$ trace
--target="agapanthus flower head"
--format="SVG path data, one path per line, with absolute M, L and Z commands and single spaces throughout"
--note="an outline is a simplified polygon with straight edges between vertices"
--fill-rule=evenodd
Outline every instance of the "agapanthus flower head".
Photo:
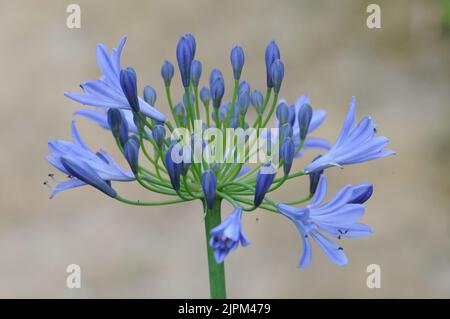
M 366 225 L 359 223 L 359 219 L 364 215 L 364 205 L 352 202 L 362 193 L 366 193 L 372 186 L 367 183 L 355 186 L 347 185 L 336 195 L 334 199 L 327 203 L 321 204 L 326 196 L 327 190 L 327 182 L 325 176 L 321 175 L 317 189 L 311 204 L 303 208 L 298 208 L 282 204 L 277 205 L 278 211 L 293 221 L 302 237 L 303 249 L 299 264 L 299 267 L 305 267 L 309 265 L 312 257 L 312 252 L 310 238 L 314 239 L 331 260 L 338 265 L 343 265 L 347 264 L 348 260 L 341 246 L 340 246 L 322 233 L 326 233 L 333 237 L 340 239 L 345 237 L 350 238 L 363 237 L 368 235 L 373 231 Z
M 154 106 L 157 99 L 157 94 L 155 90 L 152 86 L 148 85 L 144 87 L 144 89 L 143 96 L 145 101 L 150 105 Z
M 241 74 L 245 59 L 244 51 L 243 51 L 242 47 L 239 46 L 235 46 L 231 51 L 230 58 L 232 66 L 234 79 L 239 80 L 241 76 Z
M 168 60 L 165 60 L 161 68 L 161 75 L 164 81 L 166 87 L 170 87 L 171 82 L 174 75 L 174 67 L 172 63 Z
M 123 69 L 119 61 L 125 38 L 109 53 L 101 43 L 97 48 L 97 60 L 102 73 L 100 79 L 82 83 L 83 94 L 65 93 L 72 100 L 97 108 L 76 110 L 73 116 L 90 120 L 112 133 L 120 154 L 128 163 L 131 171 L 121 169 L 108 153 L 102 150 L 94 153 L 81 139 L 73 121 L 72 126 L 72 142 L 60 141 L 49 141 L 50 155 L 45 158 L 69 178 L 60 182 L 50 175 L 58 185 L 52 189 L 51 198 L 60 191 L 89 184 L 122 203 L 145 206 L 168 205 L 199 199 L 203 204 L 206 232 L 209 236 L 208 257 L 211 273 L 223 276 L 223 267 L 218 266 L 232 249 L 250 244 L 242 229 L 242 213 L 259 209 L 282 214 L 294 222 L 302 237 L 303 253 L 298 266 L 305 267 L 311 262 L 311 239 L 315 240 L 332 261 L 340 265 L 347 264 L 347 258 L 340 246 L 330 238 L 361 237 L 370 234 L 372 229 L 358 221 L 364 213 L 364 204 L 373 194 L 373 184 L 346 185 L 330 202 L 325 202 L 327 186 L 324 170 L 331 166 L 340 166 L 367 161 L 393 154 L 384 148 L 388 142 L 386 137 L 376 137 L 375 125 L 370 117 L 365 117 L 359 124 L 355 125 L 355 103 L 353 99 L 337 141 L 331 148 L 327 140 L 313 135 L 326 119 L 326 111 L 313 106 L 307 94 L 302 94 L 293 104 L 279 97 L 285 71 L 278 46 L 271 40 L 265 51 L 267 87 L 263 92 L 241 79 L 245 58 L 243 49 L 239 46 L 232 48 L 230 55 L 233 77 L 225 95 L 225 78 L 219 69 L 212 69 L 207 85 L 198 90 L 202 77 L 202 65 L 195 57 L 197 46 L 195 38 L 189 33 L 181 36 L 175 50 L 183 90 L 175 98 L 171 85 L 175 70 L 173 64 L 166 59 L 161 68 L 161 75 L 164 81 L 169 119 L 160 110 L 164 108 L 164 101 L 158 101 L 158 109 L 154 108 L 157 98 L 156 90 L 150 86 L 143 88 L 143 98 L 139 97 L 136 72 L 131 68 Z M 111 182 L 134 180 L 146 189 L 167 196 L 165 200 L 148 202 L 129 199 L 118 195 Z M 302 176 L 309 179 L 309 193 L 284 203 L 273 200 L 272 193 L 284 186 L 285 182 Z M 304 169 L 296 170 L 293 162 L 309 149 L 325 150 L 325 154 L 319 155 Z M 224 200 L 236 208 L 221 224 L 220 205 Z M 253 104 L 257 114 L 256 119 L 249 119 L 248 105 Z M 199 109 L 200 100 L 205 108 Z
M 365 117 L 355 126 L 355 111 L 356 109 L 355 98 L 353 97 L 341 131 L 336 142 L 326 154 L 311 163 L 305 168 L 305 172 L 310 172 L 327 168 L 333 166 L 340 166 L 364 162 L 396 154 L 392 151 L 383 148 L 390 142 L 387 138 L 383 136 L 376 137 L 376 127 L 374 122 L 371 117 Z
M 234 250 L 238 247 L 239 243 L 244 247 L 250 244 L 243 230 L 242 225 L 242 208 L 238 207 L 219 225 L 210 231 L 210 235 L 211 235 L 209 244 L 213 248 L 214 254 L 215 259 L 217 263 L 222 263 L 225 258 L 229 253 L 230 251 Z
M 272 79 L 271 68 L 272 64 L 275 60 L 280 59 L 280 51 L 274 40 L 270 41 L 266 48 L 265 55 L 266 72 L 267 76 L 266 78 L 267 80 L 267 87 L 272 89 L 273 85 Z

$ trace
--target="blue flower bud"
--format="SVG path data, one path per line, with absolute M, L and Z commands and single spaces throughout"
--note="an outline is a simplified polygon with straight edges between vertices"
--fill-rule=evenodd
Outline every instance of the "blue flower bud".
M 172 63 L 170 61 L 166 60 L 165 60 L 161 68 L 161 75 L 164 81 L 166 87 L 169 87 L 171 83 L 171 81 L 174 75 L 174 67 Z
M 185 127 L 186 125 L 186 111 L 184 106 L 180 103 L 179 103 L 175 105 L 174 110 L 174 115 L 177 123 L 182 126 Z
M 292 105 L 288 107 L 289 114 L 288 115 L 288 120 L 287 122 L 292 126 L 294 126 L 296 120 L 295 107 L 296 106 Z
M 137 90 L 137 81 L 136 74 L 133 68 L 129 67 L 120 71 L 120 84 L 123 92 L 128 102 L 131 109 L 136 113 L 140 111 Z
M 191 79 L 193 87 L 196 88 L 198 87 L 199 82 L 202 72 L 202 66 L 201 62 L 197 60 L 193 60 L 192 64 L 191 65 Z
M 215 80 L 219 78 L 223 78 L 222 72 L 219 69 L 215 68 L 211 71 L 210 77 L 209 80 L 210 89 L 212 85 L 212 84 Z
M 258 114 L 262 114 L 263 110 L 264 100 L 264 98 L 262 94 L 259 90 L 255 89 L 252 94 L 251 97 L 251 102 L 255 109 Z
M 229 127 L 235 129 L 239 127 L 239 118 L 235 116 L 233 116 L 230 120 L 228 124 Z
M 308 104 L 304 104 L 300 107 L 298 115 L 298 124 L 300 132 L 300 139 L 303 140 L 305 139 L 308 132 L 309 126 L 312 118 L 313 110 L 312 112 L 312 107 Z
M 266 48 L 265 55 L 266 72 L 267 80 L 267 87 L 272 89 L 273 85 L 271 73 L 271 68 L 272 64 L 275 60 L 280 59 L 280 52 L 278 47 L 276 43 L 272 40 L 268 45 Z
M 63 166 L 67 171 L 70 175 L 75 177 L 87 184 L 91 185 L 109 196 L 114 198 L 117 196 L 117 192 L 108 184 L 108 181 L 103 180 L 96 172 L 93 168 L 85 163 L 78 163 L 73 159 L 65 157 L 61 157 L 60 161 Z
M 275 93 L 278 93 L 280 90 L 283 78 L 284 78 L 284 64 L 280 61 L 282 60 L 276 59 L 272 64 L 271 69 L 271 73 L 273 88 Z
M 248 91 L 244 90 L 239 93 L 238 98 L 237 105 L 238 103 L 238 111 L 240 115 L 245 116 L 247 112 L 250 102 L 250 96 Z
M 205 107 L 209 106 L 210 98 L 210 92 L 208 88 L 204 86 L 203 86 L 201 90 L 200 91 L 200 99 L 204 105 Z
M 284 139 L 280 148 L 280 157 L 282 161 L 283 165 L 284 175 L 288 175 L 291 169 L 295 153 L 295 145 L 291 138 L 288 137 Z
M 240 78 L 245 59 L 245 57 L 243 49 L 239 46 L 235 46 L 231 51 L 230 58 L 233 70 L 234 80 L 239 80 Z
M 293 130 L 292 126 L 288 123 L 286 123 L 282 125 L 279 130 L 280 132 L 280 137 L 281 141 L 285 141 L 283 140 L 287 138 L 292 138 L 293 136 Z
M 228 109 L 227 105 L 224 105 L 220 106 L 220 107 L 218 111 L 219 113 L 218 112 L 219 121 L 221 122 L 228 116 L 229 112 L 229 107 Z
M 123 149 L 124 151 L 124 155 L 129 165 L 135 176 L 138 174 L 139 165 L 138 163 L 139 151 L 140 145 L 139 140 L 136 136 L 132 135 L 125 144 Z
M 153 87 L 152 87 L 149 85 L 148 85 L 144 87 L 144 90 L 143 95 L 144 99 L 149 105 L 154 106 L 155 103 L 157 98 L 157 94 Z
M 216 176 L 215 174 L 212 170 L 208 170 L 203 173 L 201 180 L 202 187 L 205 198 L 206 203 L 209 210 L 212 210 L 214 207 L 216 188 Z
M 174 145 L 173 143 L 167 150 L 165 156 L 165 164 L 173 189 L 177 191 L 180 189 L 180 178 L 182 166 L 182 163 L 175 163 L 172 158 L 172 152 Z
M 272 165 L 270 163 L 266 164 L 258 171 L 256 179 L 256 183 L 254 201 L 254 205 L 257 207 L 261 204 L 266 194 L 273 182 L 275 175 L 275 170 Z
M 317 170 L 310 173 L 309 172 L 310 188 L 310 194 L 315 194 L 320 178 L 323 173 L 324 170 L 323 169 L 321 170 Z M 313 162 L 321 157 L 321 155 L 320 155 L 315 158 L 314 158 Z
M 244 92 L 246 92 L 250 95 L 251 90 L 250 87 L 250 86 L 247 81 L 243 80 L 245 81 L 240 82 L 238 89 L 238 93 L 240 94 Z
M 364 183 L 353 187 L 353 192 L 348 204 L 362 204 L 364 203 L 372 196 L 373 192 L 373 185 L 369 183 Z
M 193 57 L 192 43 L 190 39 L 186 36 L 182 36 L 178 43 L 176 52 L 178 64 L 180 72 L 183 85 L 186 88 L 188 88 L 190 84 L 190 74 L 191 64 L 193 60 L 194 56 Z
M 187 33 L 185 36 L 189 43 L 189 44 L 192 54 L 193 59 L 195 57 L 196 49 L 196 42 L 195 38 L 192 33 Z
M 129 130 L 127 121 L 122 121 L 119 130 L 119 139 L 120 143 L 122 146 L 123 147 L 127 141 L 129 137 Z
M 288 122 L 289 113 L 288 106 L 286 103 L 282 102 L 277 106 L 276 112 L 276 116 L 278 120 L 280 128 L 283 124 L 284 124 Z
M 217 110 L 220 106 L 221 102 L 224 95 L 225 86 L 224 85 L 224 81 L 223 77 L 217 77 L 214 81 L 210 87 L 211 101 L 212 99 L 213 107 Z
M 165 137 L 165 133 L 166 135 L 165 129 L 163 125 L 158 124 L 154 126 L 152 130 L 152 135 L 155 142 L 160 146 L 163 144 Z
M 119 110 L 121 109 L 113 108 L 109 108 L 107 112 L 107 118 L 108 124 L 113 136 L 118 139 L 120 132 L 120 128 L 123 120 L 123 116 L 121 111 Z

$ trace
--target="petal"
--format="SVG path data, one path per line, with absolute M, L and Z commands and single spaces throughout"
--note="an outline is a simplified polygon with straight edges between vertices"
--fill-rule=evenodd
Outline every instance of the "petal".
M 338 265 L 345 265 L 349 262 L 345 254 L 340 246 L 335 243 L 335 242 L 324 236 L 317 231 L 314 231 L 309 234 L 313 237 L 317 243 L 331 260 L 332 261 Z
M 69 180 L 61 182 L 54 188 L 52 190 L 52 194 L 51 192 L 50 199 L 51 199 L 58 193 L 62 191 L 78 187 L 86 185 L 84 182 L 76 178 L 70 178 Z
M 71 128 L 71 134 L 73 142 L 83 148 L 89 151 L 90 151 L 90 149 L 84 142 L 81 138 L 78 131 L 76 127 L 75 121 L 72 121 Z
M 317 187 L 316 192 L 313 197 L 311 205 L 314 207 L 317 206 L 319 206 L 321 202 L 325 199 L 327 192 L 327 181 L 326 177 L 322 174 L 320 177 Z
M 335 144 L 335 147 L 339 146 L 344 140 L 348 135 L 354 124 L 355 120 L 355 114 L 356 104 L 355 106 L 356 101 L 355 97 L 352 97 L 351 103 L 350 103 L 347 114 L 342 127 L 341 131 L 337 140 Z
M 313 112 L 313 115 L 308 129 L 308 133 L 310 133 L 317 129 L 323 122 L 325 119 L 327 115 L 327 113 L 326 111 L 321 109 L 318 109 Z

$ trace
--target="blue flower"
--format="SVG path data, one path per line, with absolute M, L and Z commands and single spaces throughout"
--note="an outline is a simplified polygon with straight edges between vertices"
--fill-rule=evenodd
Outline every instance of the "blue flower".
M 325 176 L 321 175 L 316 192 L 310 205 L 303 208 L 298 208 L 278 203 L 277 208 L 279 212 L 290 219 L 296 226 L 302 237 L 303 249 L 299 264 L 299 267 L 305 267 L 309 265 L 312 257 L 312 251 L 310 238 L 314 239 L 330 259 L 335 263 L 339 265 L 345 265 L 348 261 L 343 249 L 337 244 L 322 233 L 326 233 L 338 239 L 345 238 L 355 238 L 367 236 L 372 232 L 369 226 L 357 222 L 363 216 L 365 208 L 362 204 L 369 198 L 372 190 L 372 185 L 367 183 L 355 186 L 349 185 L 345 186 L 329 203 L 321 204 L 326 197 L 327 187 L 327 182 Z M 366 194 L 363 199 L 360 194 Z
M 365 117 L 355 126 L 355 98 L 353 97 L 340 134 L 334 146 L 330 149 L 328 153 L 311 163 L 305 168 L 305 172 L 310 172 L 327 168 L 333 166 L 340 166 L 364 162 L 396 154 L 392 151 L 383 148 L 390 142 L 385 136 L 375 136 L 376 132 L 376 127 L 374 121 L 369 117 Z
M 272 63 L 271 68 L 271 73 L 273 88 L 275 93 L 279 93 L 284 76 L 284 65 L 282 61 L 278 59 Z
M 75 166 L 83 168 L 86 171 L 92 171 L 108 184 L 111 181 L 131 181 L 135 179 L 132 172 L 122 170 L 119 166 L 108 153 L 102 150 L 95 153 L 85 144 L 79 135 L 74 120 L 71 128 L 72 138 L 72 142 L 60 140 L 52 140 L 48 142 L 48 147 L 51 155 L 46 156 L 46 160 L 56 168 L 65 174 L 71 177 L 65 181 L 57 181 L 58 185 L 53 189 L 50 198 L 53 198 L 58 192 L 69 189 L 89 184 L 85 179 L 79 179 L 80 175 L 75 175 L 68 167 L 72 167 L 74 171 L 79 171 Z M 63 164 L 62 158 L 65 158 L 66 165 Z
M 214 256 L 217 263 L 222 263 L 224 259 L 228 254 L 232 250 L 234 250 L 238 247 L 239 243 L 244 247 L 250 244 L 243 231 L 241 221 L 242 223 L 242 208 L 238 207 L 219 225 L 214 228 L 210 231 L 211 238 L 209 244 L 213 248 L 214 252 Z
M 118 108 L 130 110 L 130 106 L 124 94 L 120 84 L 120 71 L 121 73 L 120 57 L 126 38 L 123 36 L 117 48 L 112 49 L 112 53 L 108 53 L 106 47 L 102 44 L 98 44 L 96 52 L 98 65 L 103 74 L 99 79 L 85 82 L 80 85 L 84 92 L 82 93 L 76 93 L 64 92 L 65 96 L 82 104 L 106 108 Z M 141 113 L 157 121 L 162 122 L 166 122 L 166 116 L 155 108 L 147 104 L 143 99 L 139 98 L 139 106 Z
M 123 149 L 124 151 L 124 155 L 132 170 L 135 175 L 138 175 L 139 165 L 138 161 L 140 145 L 139 140 L 136 136 L 131 136 L 124 145 Z

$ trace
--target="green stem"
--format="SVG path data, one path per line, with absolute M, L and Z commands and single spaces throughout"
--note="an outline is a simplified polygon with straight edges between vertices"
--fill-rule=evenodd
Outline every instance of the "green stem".
M 208 267 L 209 271 L 210 293 L 210 297 L 213 299 L 226 299 L 226 290 L 225 277 L 224 262 L 218 264 L 215 259 L 213 250 L 209 243 L 211 238 L 210 231 L 221 223 L 221 199 L 216 199 L 214 208 L 211 210 L 207 209 L 205 201 L 203 201 L 204 210 L 206 211 L 205 217 L 205 221 L 206 243 L 207 247 Z

